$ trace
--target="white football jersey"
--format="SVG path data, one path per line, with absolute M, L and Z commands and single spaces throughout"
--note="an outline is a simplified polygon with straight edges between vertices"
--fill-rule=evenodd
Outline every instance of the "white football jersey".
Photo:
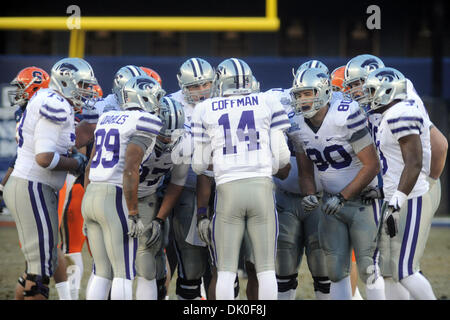
M 156 116 L 146 112 L 135 110 L 137 111 L 111 111 L 101 114 L 94 134 L 95 154 L 92 159 L 90 169 L 89 178 L 91 182 L 102 182 L 122 186 L 123 182 L 123 173 L 125 162 L 125 155 L 128 144 L 132 136 L 143 136 L 152 139 L 152 143 L 145 153 L 144 159 L 146 159 L 154 147 L 155 139 L 162 127 L 162 121 Z
M 287 139 L 287 144 L 291 152 L 291 156 L 290 160 L 291 168 L 287 178 L 283 180 L 279 179 L 275 177 L 273 179 L 275 185 L 279 188 L 288 192 L 298 194 L 302 194 L 299 183 L 297 162 L 295 154 L 296 150 L 290 138 Z M 292 100 L 290 94 L 290 89 L 273 88 L 265 92 L 273 95 L 277 97 L 282 105 L 291 123 L 291 127 L 288 128 L 286 132 L 288 137 L 294 132 L 298 129 L 298 127 L 293 119 L 295 115 L 292 105 Z M 315 174 L 316 192 L 322 191 L 322 187 L 319 178 L 318 172 L 316 167 L 314 165 Z
M 73 108 L 66 99 L 51 89 L 41 89 L 35 93 L 28 103 L 26 110 L 23 114 L 17 130 L 18 140 L 17 158 L 12 175 L 32 181 L 37 181 L 50 186 L 56 190 L 58 190 L 63 186 L 67 172 L 65 171 L 57 171 L 46 169 L 37 164 L 35 157 L 35 140 L 36 134 L 35 129 L 39 120 L 43 122 L 39 129 L 44 129 L 47 121 L 49 130 L 54 130 L 54 124 L 57 124 L 58 132 L 53 133 L 59 137 L 53 151 L 67 157 L 69 149 L 73 147 L 75 143 L 75 136 L 74 115 Z
M 111 111 L 117 111 L 121 110 L 119 102 L 115 94 L 109 94 L 107 97 L 99 99 L 93 103 L 89 102 L 86 106 L 83 107 L 82 111 L 83 119 L 90 123 L 96 123 L 101 115 L 106 112 Z
M 367 123 L 366 117 L 360 108 L 357 102 L 350 99 L 341 99 L 339 95 L 333 95 L 328 111 L 319 130 L 315 133 L 305 121 L 305 119 L 301 114 L 294 117 L 294 121 L 298 127 L 291 129 L 289 135 L 296 149 L 302 148 L 308 157 L 314 164 L 317 170 L 322 187 L 328 193 L 335 194 L 341 191 L 353 180 L 360 170 L 362 166 L 361 162 L 355 153 L 350 143 L 350 140 L 353 134 L 365 128 Z M 371 185 L 376 185 L 376 178 L 371 183 Z
M 183 96 L 182 90 L 180 90 L 176 92 L 168 95 L 167 97 L 169 97 L 181 103 L 184 108 L 185 116 L 185 122 L 184 126 L 187 132 L 191 133 L 192 132 L 191 127 L 191 123 L 192 117 L 194 110 L 194 105 L 190 104 L 184 99 L 184 94 Z M 188 172 L 188 178 L 187 176 L 185 187 L 188 188 L 192 189 L 196 189 L 197 180 L 197 176 L 195 172 L 193 171 L 191 166 Z
M 382 164 L 383 182 L 383 189 L 385 196 L 385 200 L 389 201 L 397 189 L 404 166 L 403 158 L 398 140 L 402 137 L 413 134 L 420 135 L 423 151 L 422 169 L 420 173 L 417 181 L 413 189 L 408 196 L 409 199 L 420 196 L 427 192 L 429 185 L 426 178 L 430 170 L 431 158 L 431 150 L 429 128 L 425 123 L 423 113 L 418 105 L 414 102 L 410 100 L 405 100 L 396 104 L 383 113 L 381 121 L 378 129 L 377 140 L 376 144 Z
M 290 125 L 289 121 L 282 105 L 273 95 L 266 93 L 255 93 L 242 96 L 218 97 L 206 100 L 196 105 L 192 119 L 192 129 L 194 140 L 198 142 L 211 144 L 213 156 L 213 164 L 215 179 L 217 185 L 239 179 L 255 177 L 272 177 L 272 155 L 270 147 L 270 130 L 286 130 Z
M 183 135 L 182 139 L 171 152 L 162 152 L 156 147 L 152 152 L 143 162 L 140 167 L 140 181 L 138 189 L 138 198 L 145 197 L 155 193 L 162 182 L 164 176 L 173 169 L 174 165 L 183 163 L 183 160 L 190 159 L 192 152 L 192 137 L 190 133 L 187 133 Z

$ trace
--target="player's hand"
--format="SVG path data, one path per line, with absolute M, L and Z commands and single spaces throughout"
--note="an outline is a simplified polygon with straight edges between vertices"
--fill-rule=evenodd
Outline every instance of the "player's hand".
M 129 229 L 128 235 L 134 238 L 141 236 L 145 228 L 145 227 L 141 220 L 138 213 L 133 215 L 128 215 L 128 231 Z
M 329 198 L 322 208 L 323 212 L 329 215 L 333 215 L 337 213 L 344 205 L 346 200 L 345 199 L 342 195 L 341 193 L 338 193 Z
M 361 195 L 361 201 L 366 205 L 370 205 L 374 199 L 383 199 L 384 197 L 383 189 L 377 186 L 376 187 L 370 186 L 369 187 L 362 191 L 360 197 Z
M 78 164 L 77 168 L 69 172 L 75 176 L 79 176 L 84 174 L 85 169 L 89 160 L 85 155 L 77 151 L 77 150 L 74 146 L 70 155 L 70 158 L 72 158 L 76 160 Z
M 209 225 L 210 227 L 210 221 L 206 215 L 201 215 L 197 217 L 197 227 L 200 239 L 208 245 L 210 245 L 211 241 L 211 237 L 210 230 Z
M 400 217 L 399 214 L 399 209 L 397 210 L 392 206 L 388 206 L 388 209 L 385 215 L 384 220 L 384 224 L 386 233 L 392 238 L 396 236 L 398 232 L 398 222 Z
M 143 234 L 146 238 L 145 243 L 147 248 L 151 247 L 151 246 L 155 245 L 160 238 L 161 237 L 162 229 L 165 221 L 159 218 L 157 216 L 145 230 Z
M 305 211 L 311 211 L 318 207 L 319 205 L 319 197 L 315 194 L 313 195 L 308 195 L 302 198 L 302 204 Z

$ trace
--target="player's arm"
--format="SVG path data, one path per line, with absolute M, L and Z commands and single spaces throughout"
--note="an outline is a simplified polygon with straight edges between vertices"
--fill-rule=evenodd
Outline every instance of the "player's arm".
M 438 128 L 433 125 L 430 129 L 431 154 L 431 160 L 430 177 L 436 180 L 440 177 L 444 168 L 446 160 L 448 149 L 448 142 L 446 138 Z
M 316 190 L 314 174 L 314 165 L 312 161 L 308 158 L 304 152 L 300 151 L 296 151 L 295 156 L 296 154 L 296 160 L 298 168 L 298 175 L 300 188 L 302 191 L 303 195 L 312 195 L 316 194 Z
M 70 114 L 58 105 L 52 106 L 49 100 L 48 104 L 43 104 L 40 110 L 40 116 L 36 124 L 34 137 L 35 157 L 36 162 L 42 167 L 50 170 L 61 171 L 70 171 L 78 175 L 82 170 L 83 172 L 88 159 L 83 155 L 74 150 L 69 158 L 56 152 L 56 147 L 60 133 Z
M 186 181 L 189 168 L 189 164 L 181 164 L 179 165 L 174 165 L 171 175 L 171 180 L 168 185 L 165 193 L 159 210 L 156 216 L 157 217 L 163 220 L 166 220 L 173 208 L 177 202 L 183 190 Z
M 92 123 L 85 120 L 83 120 L 77 125 L 75 130 L 76 136 L 75 147 L 80 148 L 87 145 L 91 142 L 93 141 L 95 129 L 96 129 L 96 123 Z
M 423 129 L 424 121 L 421 114 L 413 111 L 415 110 L 410 108 L 407 112 L 401 114 L 403 115 L 386 120 L 393 137 L 398 141 L 401 150 L 404 166 L 397 189 L 389 201 L 389 206 L 393 208 L 394 211 L 399 211 L 402 206 L 406 201 L 409 194 L 415 185 L 422 169 L 423 161 L 423 149 L 420 137 L 421 131 Z M 388 170 L 393 170 L 392 168 L 388 168 Z
M 128 214 L 132 216 L 138 214 L 138 199 L 139 171 L 140 165 L 142 161 L 144 156 L 145 150 L 141 145 L 136 143 L 130 142 L 127 147 L 125 155 L 125 162 L 123 176 L 123 191 L 127 206 L 128 210 Z
M 290 168 L 290 157 L 291 153 L 286 142 L 284 134 L 282 130 L 270 130 L 270 140 L 272 156 L 272 166 L 273 170 L 272 173 L 278 178 L 283 180 L 286 179 L 289 174 Z
M 95 143 L 92 148 L 92 149 L 89 161 L 87 165 L 85 170 L 84 183 L 84 189 L 86 190 L 87 187 L 90 182 L 89 178 L 90 170 L 91 165 L 93 157 L 95 156 L 96 152 Z
M 404 162 L 404 166 L 397 189 L 406 195 L 410 193 L 414 187 L 416 183 L 422 168 L 422 153 L 423 153 L 421 140 L 419 135 L 415 134 L 404 136 L 398 140 L 399 142 L 403 160 Z
M 192 134 L 194 143 L 194 147 L 192 159 L 192 168 L 194 172 L 198 175 L 202 174 L 208 167 L 212 162 L 211 154 L 212 152 L 211 140 L 207 132 L 205 127 L 202 122 L 202 111 L 201 106 L 197 106 L 194 111 L 192 118 L 191 129 L 192 127 Z
M 363 189 L 373 180 L 380 170 L 380 164 L 376 150 L 367 128 L 365 126 L 364 128 L 354 133 L 350 139 L 350 143 L 359 160 L 361 161 L 362 167 L 353 180 L 340 192 L 346 201 L 347 200 L 355 196 L 360 194 Z

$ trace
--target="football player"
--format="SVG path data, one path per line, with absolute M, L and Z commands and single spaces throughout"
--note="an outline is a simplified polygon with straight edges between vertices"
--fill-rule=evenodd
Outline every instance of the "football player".
M 289 152 L 282 132 L 290 125 L 283 107 L 270 95 L 263 93 L 252 94 L 252 70 L 243 60 L 232 58 L 224 61 L 218 66 L 216 82 L 216 91 L 219 97 L 206 100 L 196 106 L 192 119 L 194 143 L 193 170 L 201 175 L 212 162 L 216 185 L 215 214 L 210 224 L 205 212 L 198 212 L 199 230 L 202 240 L 213 245 L 218 274 L 216 292 L 216 299 L 233 299 L 239 253 L 245 229 L 248 229 L 255 260 L 255 265 L 258 281 L 258 299 L 277 299 L 277 286 L 275 272 L 275 252 L 277 233 L 277 217 L 273 196 L 272 172 L 276 173 L 279 169 L 289 165 Z M 210 227 L 213 232 L 209 238 Z
M 345 65 L 335 69 L 330 75 L 333 92 L 340 92 L 345 94 L 345 89 L 343 85 L 345 78 L 344 73 L 345 75 Z M 356 264 L 356 260 L 354 250 L 352 251 L 351 272 L 350 277 L 351 281 L 352 293 L 352 300 L 362 300 L 357 284 L 358 282 L 358 272 Z
M 383 180 L 384 205 L 383 223 L 386 233 L 382 233 L 381 239 L 382 243 L 387 242 L 390 253 L 389 260 L 382 262 L 389 264 L 394 281 L 399 281 L 409 292 L 414 299 L 436 299 L 431 286 L 427 279 L 419 271 L 419 264 L 425 247 L 433 213 L 430 194 L 427 192 L 430 186 L 427 180 L 431 159 L 430 126 L 421 109 L 414 100 L 407 100 L 407 82 L 404 76 L 398 70 L 391 68 L 380 68 L 370 73 L 364 84 L 364 89 L 372 111 L 381 114 L 376 143 L 382 164 Z
M 174 234 L 174 242 L 178 260 L 178 276 L 176 286 L 176 292 L 178 299 L 201 299 L 202 276 L 205 281 L 208 264 L 208 250 L 205 243 L 199 239 L 196 230 L 197 221 L 196 218 L 196 193 L 197 177 L 190 167 L 188 172 L 188 176 L 178 202 L 174 209 L 174 213 L 172 217 L 171 224 Z M 190 58 L 180 66 L 177 78 L 180 90 L 167 96 L 183 104 L 185 115 L 185 128 L 189 133 L 191 130 L 191 118 L 197 104 L 206 99 L 211 97 L 214 89 L 213 85 L 215 74 L 214 68 L 205 60 L 200 58 Z M 203 285 L 208 286 L 208 282 Z
M 162 80 L 159 74 L 154 70 L 150 68 L 144 67 L 141 66 L 140 68 L 149 76 L 155 79 L 160 85 L 162 88 Z
M 371 133 L 376 144 L 379 123 L 381 120 L 381 115 L 371 111 L 368 103 L 367 92 L 362 91 L 362 86 L 365 82 L 369 73 L 380 68 L 384 67 L 384 63 L 376 56 L 364 54 L 354 57 L 348 62 L 346 66 L 344 86 L 347 90 L 352 89 L 351 95 L 354 99 L 359 100 L 367 112 L 369 130 Z M 439 177 L 444 167 L 448 148 L 448 144 L 447 140 L 440 130 L 430 121 L 428 113 L 421 98 L 418 95 L 411 81 L 406 78 L 408 100 L 414 100 L 417 104 L 424 118 L 426 119 L 430 129 L 431 152 L 431 164 L 429 169 L 428 178 L 430 185 L 429 193 L 432 200 L 433 215 L 439 206 L 441 194 Z M 386 299 L 409 299 L 409 293 L 400 283 L 392 280 L 392 273 L 388 268 L 388 264 L 382 264 L 382 272 L 385 279 Z M 383 183 L 380 172 L 379 177 L 378 186 L 374 188 L 369 188 L 362 194 L 363 200 L 369 203 L 372 199 L 383 199 L 382 187 Z M 381 248 L 381 258 L 384 260 L 389 259 L 384 255 L 388 254 L 387 248 Z M 375 201 L 373 203 L 378 206 L 379 202 Z
M 112 300 L 132 300 L 132 284 L 135 274 L 135 258 L 137 247 L 137 238 L 143 234 L 145 227 L 139 214 L 138 201 L 139 168 L 141 163 L 153 149 L 156 138 L 162 126 L 161 122 L 158 117 L 159 109 L 159 100 L 163 94 L 161 87 L 155 80 L 145 75 L 131 78 L 122 88 L 123 102 L 121 111 L 110 111 L 102 114 L 99 118 L 95 132 L 95 140 L 89 164 L 86 171 L 87 186 L 82 205 L 82 212 L 85 222 L 91 250 L 95 266 L 95 274 L 88 289 L 87 300 L 106 300 L 110 286 Z
M 318 231 L 320 208 L 318 207 L 311 212 L 303 210 L 301 202 L 302 193 L 300 189 L 296 154 L 290 136 L 300 129 L 295 122 L 295 113 L 292 107 L 292 101 L 288 89 L 275 88 L 267 91 L 277 96 L 284 108 L 291 122 L 291 127 L 287 130 L 288 144 L 291 154 L 290 161 L 291 169 L 286 180 L 274 176 L 276 203 L 280 228 L 277 244 L 276 271 L 278 286 L 278 300 L 295 300 L 298 284 L 298 272 L 304 253 L 313 279 L 314 292 L 317 300 L 329 300 L 330 281 L 327 276 L 327 272 L 324 253 L 319 244 Z M 315 180 L 317 192 L 323 192 L 316 169 Z
M 166 275 L 165 269 L 166 259 L 164 248 L 168 241 L 168 227 L 166 223 L 167 218 L 175 205 L 183 189 L 189 168 L 192 151 L 191 134 L 184 134 L 184 111 L 182 105 L 171 98 L 163 97 L 161 101 L 160 119 L 164 125 L 156 139 L 155 149 L 141 166 L 140 182 L 138 192 L 139 203 L 138 207 L 143 223 L 148 229 L 148 234 L 144 233 L 139 239 L 139 246 L 136 259 L 137 283 L 136 296 L 137 300 L 145 300 L 164 299 L 166 295 L 165 289 Z M 158 203 L 157 190 L 165 175 L 170 172 L 171 177 L 163 198 L 162 203 Z
M 298 157 L 300 187 L 305 196 L 302 200 L 305 210 L 309 211 L 316 208 L 319 204 L 315 182 L 313 166 L 317 167 L 321 183 L 324 190 L 322 211 L 319 220 L 319 243 L 325 253 L 328 276 L 331 280 L 330 299 L 351 299 L 352 295 L 349 275 L 351 254 L 351 248 L 354 248 L 361 279 L 366 282 L 366 294 L 368 299 L 384 299 L 384 282 L 378 271 L 376 238 L 378 229 L 374 217 L 374 207 L 362 203 L 359 196 L 362 190 L 373 181 L 380 167 L 375 148 L 366 125 L 366 120 L 357 103 L 348 99 L 333 99 L 329 76 L 319 69 L 315 68 L 305 70 L 296 74 L 291 92 L 295 110 L 300 116 L 296 122 L 300 129 L 291 135 Z
M 23 252 L 27 263 L 26 278 L 24 293 L 25 299 L 35 300 L 42 299 L 48 299 L 49 289 L 49 279 L 55 271 L 57 259 L 58 218 L 56 192 L 63 186 L 67 171 L 78 175 L 83 171 L 87 161 L 86 157 L 78 152 L 73 147 L 75 143 L 74 110 L 79 110 L 84 103 L 95 96 L 92 86 L 97 83 L 92 68 L 85 60 L 78 58 L 66 58 L 59 61 L 52 67 L 51 78 L 48 89 L 41 89 L 31 98 L 23 115 L 18 128 L 19 139 L 17 160 L 13 171 L 4 189 L 5 202 L 15 219 Z
M 113 80 L 112 89 L 112 93 L 108 95 L 104 98 L 98 99 L 83 106 L 83 119 L 77 127 L 76 131 L 77 137 L 77 147 L 87 146 L 92 140 L 94 136 L 94 130 L 96 129 L 96 125 L 101 114 L 107 111 L 114 110 L 120 110 L 121 103 L 123 103 L 121 91 L 125 83 L 132 78 L 138 76 L 146 76 L 146 73 L 139 67 L 132 65 L 127 65 L 120 68 L 116 73 Z

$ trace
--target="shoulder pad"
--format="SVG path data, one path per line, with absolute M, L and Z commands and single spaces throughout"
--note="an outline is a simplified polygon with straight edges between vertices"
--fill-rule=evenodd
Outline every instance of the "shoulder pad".
M 136 130 L 146 134 L 147 135 L 158 135 L 163 125 L 163 124 L 159 118 L 153 115 L 148 113 L 144 113 L 144 114 L 138 116 L 138 119 L 136 125 Z

